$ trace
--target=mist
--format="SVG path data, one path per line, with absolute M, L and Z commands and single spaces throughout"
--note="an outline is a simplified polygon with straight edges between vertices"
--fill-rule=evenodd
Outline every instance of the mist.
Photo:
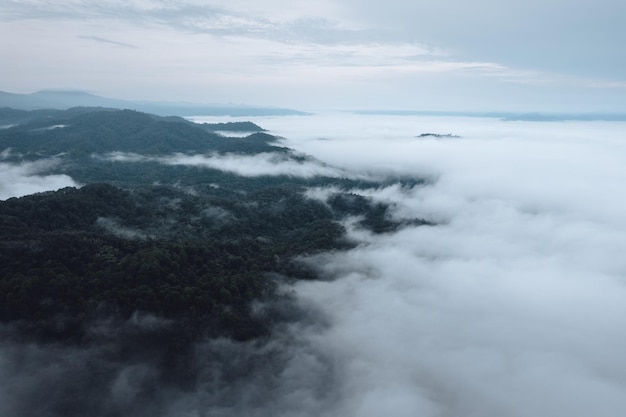
M 17 197 L 40 192 L 56 190 L 61 188 L 78 185 L 72 178 L 64 174 L 46 174 L 46 172 L 57 166 L 60 161 L 53 159 L 47 159 L 30 162 L 13 163 L 7 162 L 3 162 L 0 158 L 0 200 L 4 200 L 13 197 Z
M 331 415 L 375 416 L 390 412 L 402 416 L 538 416 L 613 416 L 625 408 L 626 362 L 622 353 L 626 345 L 623 317 L 626 312 L 626 261 L 621 253 L 626 245 L 626 199 L 621 192 L 626 176 L 622 163 L 626 155 L 625 124 L 615 123 L 507 123 L 495 120 L 453 120 L 439 119 L 387 120 L 392 126 L 406 126 L 405 132 L 378 131 L 365 118 L 353 117 L 355 130 L 321 142 L 313 136 L 294 138 L 304 151 L 337 166 L 356 171 L 406 174 L 431 178 L 429 185 L 412 188 L 393 186 L 365 194 L 392 204 L 395 219 L 418 217 L 434 222 L 434 226 L 409 227 L 379 237 L 355 228 L 349 234 L 360 246 L 347 252 L 321 255 L 310 260 L 329 280 L 296 284 L 299 299 L 323 311 L 332 325 L 323 332 L 307 335 L 319 348 L 332 353 L 341 382 L 342 397 Z M 415 139 L 420 131 L 448 133 L 452 129 L 461 139 Z
M 310 178 L 318 176 L 337 177 L 346 177 L 351 174 L 347 171 L 341 170 L 328 165 L 320 161 L 308 158 L 304 155 L 275 153 L 260 153 L 253 155 L 247 155 L 231 153 L 225 154 L 175 154 L 163 157 L 153 157 L 128 153 L 117 152 L 98 157 L 113 161 L 133 163 L 155 161 L 165 165 L 179 165 L 215 169 L 245 177 L 270 176 L 278 176 L 282 175 L 301 178 Z
M 350 190 L 390 205 L 393 220 L 425 219 L 433 225 L 406 226 L 395 232 L 375 235 L 347 221 L 349 238 L 358 245 L 352 250 L 321 254 L 302 260 L 317 269 L 323 280 L 294 283 L 297 303 L 316 317 L 317 325 L 295 324 L 281 332 L 298 343 L 284 347 L 290 360 L 280 364 L 274 394 L 252 408 L 239 408 L 235 415 L 376 416 L 387 412 L 399 416 L 568 416 L 614 416 L 626 407 L 626 360 L 623 354 L 626 344 L 623 319 L 626 315 L 626 261 L 622 253 L 626 243 L 626 199 L 620 191 L 625 183 L 626 127 L 623 123 L 551 123 L 505 122 L 493 119 L 358 116 L 346 114 L 326 114 L 304 118 L 260 119 L 255 121 L 286 139 L 287 145 L 352 174 L 385 177 L 409 176 L 426 180 L 423 186 L 392 185 L 373 190 Z M 416 138 L 422 132 L 453 133 L 461 138 Z M 258 379 L 240 386 L 241 399 L 257 389 Z M 324 199 L 328 192 L 311 190 L 308 197 Z

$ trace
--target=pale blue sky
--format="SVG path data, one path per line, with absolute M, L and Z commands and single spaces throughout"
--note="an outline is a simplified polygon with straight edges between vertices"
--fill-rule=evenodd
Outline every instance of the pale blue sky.
M 0 3 L 0 91 L 29 92 L 46 88 L 73 88 L 118 98 L 269 105 L 306 109 L 379 108 L 438 110 L 594 111 L 626 111 L 626 25 L 626 2 L 615 0 L 531 0 L 512 2 L 440 0 L 431 2 L 404 0 L 322 0 L 318 1 L 184 0 L 68 0 L 5 0 Z

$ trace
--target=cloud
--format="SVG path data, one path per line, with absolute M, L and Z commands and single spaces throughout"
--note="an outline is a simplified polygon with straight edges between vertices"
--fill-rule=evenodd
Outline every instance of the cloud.
M 624 3 L 614 0 L 604 0 L 591 8 L 586 1 L 567 1 L 561 0 L 517 2 L 510 4 L 494 4 L 488 1 L 480 1 L 464 4 L 449 0 L 432 3 L 420 3 L 398 0 L 391 4 L 372 1 L 344 1 L 345 13 L 350 12 L 351 18 L 365 26 L 387 27 L 397 37 L 411 37 L 455 51 L 455 55 L 462 59 L 472 58 L 476 60 L 495 61 L 507 66 L 582 76 L 599 75 L 621 79 L 623 72 L 616 69 L 625 67 L 623 56 L 615 56 L 612 45 L 616 38 L 623 37 L 624 33 L 616 17 L 625 13 Z
M 332 395 L 325 390 L 331 385 L 332 364 L 322 355 L 297 340 L 292 334 L 278 330 L 271 339 L 251 342 L 238 342 L 223 338 L 209 339 L 189 334 L 189 326 L 181 326 L 179 321 L 164 320 L 150 315 L 137 313 L 127 320 L 94 319 L 87 334 L 80 344 L 46 343 L 33 340 L 24 341 L 14 337 L 17 331 L 6 324 L 0 327 L 0 414 L 22 417 L 43 413 L 51 417 L 66 416 L 70 409 L 73 414 L 106 417 L 124 415 L 161 417 L 246 415 L 253 417 L 311 415 Z M 286 297 L 277 306 L 259 305 L 258 310 L 276 308 L 293 318 L 301 314 Z
M 318 176 L 337 177 L 347 177 L 351 175 L 346 171 L 341 170 L 309 158 L 297 159 L 292 155 L 287 155 L 275 153 L 262 153 L 251 156 L 235 154 L 191 155 L 180 154 L 164 157 L 152 157 L 128 153 L 115 152 L 101 157 L 113 161 L 134 163 L 139 162 L 155 161 L 168 165 L 181 165 L 215 169 L 246 177 L 267 176 L 279 176 L 283 175 L 304 178 L 310 178 Z
M 82 0 L 61 4 L 45 1 L 35 1 L 13 2 L 4 6 L 6 20 L 33 19 L 85 19 L 94 21 L 103 20 L 119 20 L 146 25 L 155 24 L 166 26 L 174 29 L 197 33 L 206 33 L 217 36 L 240 36 L 284 41 L 303 40 L 318 42 L 335 42 L 352 37 L 357 30 L 318 14 L 306 14 L 302 7 L 298 7 L 296 13 L 286 11 L 288 4 L 281 2 L 275 2 L 271 13 L 264 13 L 268 7 L 260 9 L 250 2 L 214 2 L 209 5 L 205 2 L 191 1 L 168 2 L 164 1 L 104 1 L 97 4 Z M 308 11 L 320 13 L 323 8 L 321 4 Z
M 304 45 L 288 45 L 278 50 L 268 52 L 266 59 L 268 63 L 291 62 L 298 65 L 315 64 L 320 66 L 347 67 L 360 67 L 371 66 L 392 67 L 402 64 L 407 65 L 416 61 L 421 62 L 432 60 L 432 56 L 442 54 L 425 46 L 417 44 L 396 44 L 374 43 L 348 44 L 324 45 L 309 43 Z
M 626 176 L 620 162 L 626 153 L 621 136 L 623 123 L 512 123 L 470 119 L 386 118 L 386 124 L 410 128 L 392 138 L 381 136 L 382 118 L 344 116 L 344 122 L 355 129 L 323 141 L 293 137 L 293 145 L 346 169 L 398 173 L 435 178 L 429 185 L 410 188 L 395 185 L 375 191 L 359 190 L 381 201 L 391 202 L 396 219 L 423 217 L 437 222 L 435 226 L 405 227 L 399 232 L 377 235 L 353 228 L 350 234 L 361 245 L 350 251 L 320 255 L 309 260 L 330 280 L 298 283 L 295 287 L 301 301 L 322 311 L 331 325 L 321 331 L 303 332 L 306 342 L 333 358 L 339 398 L 328 415 L 376 416 L 385 413 L 431 416 L 475 415 L 486 416 L 613 416 L 626 406 L 622 393 L 626 386 L 626 362 L 622 355 L 626 342 L 620 319 L 626 312 L 626 264 L 620 251 L 626 244 L 626 200 L 619 192 Z M 426 131 L 454 131 L 464 137 L 456 140 L 415 140 L 413 124 Z M 312 126 L 301 126 L 305 135 L 315 136 Z M 310 124 L 324 126 L 318 118 Z
M 52 159 L 46 159 L 32 162 L 12 163 L 4 162 L 0 162 L 0 200 L 4 200 L 12 197 L 17 197 L 40 192 L 49 191 L 71 186 L 75 187 L 79 185 L 68 176 L 63 174 L 45 174 L 58 165 L 59 161 Z
M 20 43 L 19 49 L 11 39 L 0 39 L 0 48 L 8 63 L 3 76 L 15 90 L 25 92 L 53 87 L 81 89 L 119 98 L 188 101 L 239 102 L 306 109 L 363 107 L 532 111 L 540 109 L 565 109 L 590 111 L 623 109 L 624 61 L 615 43 L 623 26 L 617 18 L 623 7 L 612 0 L 606 0 L 591 13 L 583 2 L 567 3 L 557 0 L 544 4 L 494 6 L 483 1 L 469 6 L 448 3 L 426 4 L 395 0 L 391 4 L 326 1 L 307 4 L 276 0 L 259 5 L 247 0 L 229 2 L 169 1 L 90 2 L 79 0 L 61 3 L 48 1 L 30 0 L 5 2 L 0 6 L 3 23 Z
M 622 139 L 624 123 L 549 123 L 509 122 L 487 119 L 336 115 L 257 121 L 289 138 L 289 145 L 358 175 L 429 177 L 427 184 L 410 187 L 397 184 L 374 189 L 357 189 L 353 191 L 390 204 L 392 216 L 399 220 L 425 218 L 435 225 L 414 227 L 408 224 L 396 232 L 375 235 L 348 223 L 349 237 L 359 245 L 348 251 L 321 254 L 305 260 L 320 271 L 325 280 L 301 282 L 292 287 L 302 308 L 313 313 L 314 320 L 290 325 L 283 337 L 293 338 L 276 373 L 262 374 L 271 381 L 275 396 L 259 393 L 256 377 L 243 382 L 239 408 L 228 409 L 230 413 L 317 416 L 358 415 L 455 416 L 459 415 L 527 417 L 541 415 L 580 417 L 591 415 L 612 417 L 625 407 L 626 363 L 622 353 L 626 345 L 621 318 L 626 314 L 626 262 L 621 252 L 626 245 L 626 200 L 619 192 L 626 178 L 622 163 L 626 148 Z M 460 134 L 458 139 L 419 139 L 415 136 L 424 131 Z M 309 196 L 324 199 L 333 190 L 313 189 Z M 265 402 L 255 403 L 256 395 L 268 395 Z

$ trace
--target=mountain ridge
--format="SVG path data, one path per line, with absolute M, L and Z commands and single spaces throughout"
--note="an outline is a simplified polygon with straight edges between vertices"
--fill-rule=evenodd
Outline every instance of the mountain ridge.
M 41 90 L 31 93 L 23 94 L 0 91 L 0 108 L 7 107 L 22 110 L 52 109 L 65 110 L 74 107 L 103 107 L 123 109 L 131 109 L 163 116 L 256 116 L 279 115 L 306 115 L 307 113 L 292 109 L 275 107 L 223 104 L 214 104 L 133 100 L 125 100 L 105 97 L 79 90 Z

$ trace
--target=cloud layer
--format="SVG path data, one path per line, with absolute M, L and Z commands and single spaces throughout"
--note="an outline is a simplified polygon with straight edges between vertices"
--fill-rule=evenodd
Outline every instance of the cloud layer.
M 626 362 L 621 352 L 626 348 L 626 335 L 620 322 L 626 313 L 626 264 L 620 250 L 626 246 L 626 199 L 618 192 L 626 178 L 620 162 L 626 153 L 622 138 L 623 124 L 558 124 L 506 123 L 497 121 L 412 119 L 415 126 L 431 124 L 422 130 L 447 132 L 452 129 L 464 138 L 416 140 L 408 130 L 403 136 L 382 139 L 366 118 L 354 119 L 357 134 L 322 141 L 300 139 L 302 146 L 319 157 L 350 169 L 423 175 L 435 178 L 431 185 L 416 188 L 390 187 L 369 194 L 380 200 L 394 203 L 396 218 L 424 217 L 438 223 L 434 226 L 407 227 L 399 232 L 377 237 L 356 229 L 351 235 L 361 246 L 348 252 L 323 255 L 311 260 L 331 281 L 300 283 L 296 288 L 302 301 L 323 311 L 332 325 L 323 332 L 306 333 L 308 341 L 321 351 L 329 352 L 336 367 L 341 398 L 328 415 L 374 416 L 391 412 L 397 415 L 449 416 L 462 415 L 489 416 L 559 416 L 616 415 L 626 404 L 622 393 L 626 386 Z M 350 149 L 350 159 L 341 157 Z
M 55 190 L 65 187 L 79 185 L 72 178 L 64 174 L 46 175 L 45 173 L 59 163 L 55 160 L 40 160 L 33 162 L 25 162 L 18 164 L 3 162 L 0 161 L 0 200 L 4 200 L 12 197 L 18 197 L 39 192 Z
M 229 154 L 223 155 L 214 154 L 200 155 L 175 154 L 167 157 L 152 157 L 128 153 L 115 152 L 101 157 L 113 161 L 134 163 L 138 162 L 155 161 L 168 165 L 180 165 L 215 169 L 246 177 L 267 176 L 290 176 L 302 178 L 310 178 L 318 176 L 335 177 L 347 177 L 351 175 L 349 172 L 329 166 L 321 162 L 307 158 L 301 160 L 293 158 L 296 155 L 288 155 L 276 153 L 262 153 L 254 155 Z

